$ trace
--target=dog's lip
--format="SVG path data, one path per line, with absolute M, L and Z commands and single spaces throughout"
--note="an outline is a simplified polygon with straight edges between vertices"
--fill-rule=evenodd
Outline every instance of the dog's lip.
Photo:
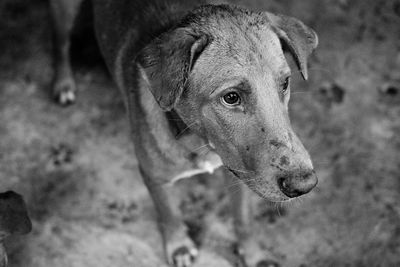
M 226 168 L 238 178 L 240 178 L 236 171 L 235 171 L 232 169 L 228 167 Z
M 290 198 L 286 196 L 282 193 L 283 194 L 278 197 L 272 197 L 268 195 L 267 195 L 261 191 L 253 187 L 255 186 L 249 186 L 250 190 L 251 189 L 258 195 L 262 198 L 267 200 L 271 202 L 285 202 L 290 200 Z M 232 173 L 239 179 L 240 179 L 240 177 L 235 170 L 232 169 L 227 166 L 225 167 Z M 245 184 L 247 183 L 245 182 L 244 182 Z

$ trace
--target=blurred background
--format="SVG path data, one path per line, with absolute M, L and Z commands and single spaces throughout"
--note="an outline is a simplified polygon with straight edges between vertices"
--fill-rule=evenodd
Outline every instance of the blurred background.
M 24 195 L 33 224 L 31 235 L 6 239 L 11 267 L 120 266 L 151 267 L 163 265 L 161 244 L 152 203 L 139 175 L 133 147 L 128 137 L 128 127 L 122 101 L 99 56 L 91 30 L 90 15 L 80 15 L 73 39 L 73 63 L 79 92 L 77 104 L 66 108 L 54 104 L 49 97 L 51 79 L 53 72 L 51 56 L 51 25 L 47 0 L 0 0 L 0 191 L 13 190 Z M 394 0 L 267 0 L 248 1 L 254 10 L 264 9 L 297 17 L 316 30 L 321 44 L 310 60 L 309 81 L 304 83 L 299 74 L 294 75 L 290 108 L 292 124 L 312 156 L 319 179 L 318 188 L 300 200 L 286 204 L 271 204 L 254 196 L 256 226 L 260 243 L 267 256 L 285 266 L 400 266 L 400 0 Z M 182 198 L 180 206 L 193 238 L 203 247 L 197 266 L 232 266 L 232 219 L 228 213 L 230 188 L 217 179 L 203 175 L 190 180 L 184 180 L 177 185 Z M 237 5 L 247 1 L 233 0 Z

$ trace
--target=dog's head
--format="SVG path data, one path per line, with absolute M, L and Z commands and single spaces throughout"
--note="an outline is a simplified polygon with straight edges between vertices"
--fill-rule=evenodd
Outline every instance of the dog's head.
M 257 193 L 263 197 L 275 201 L 281 201 L 307 193 L 316 185 L 317 179 L 308 153 L 292 129 L 288 115 L 288 103 L 290 95 L 290 80 L 291 72 L 284 55 L 285 48 L 292 54 L 304 79 L 307 79 L 307 58 L 316 47 L 318 42 L 315 32 L 296 19 L 264 12 L 256 13 L 235 7 L 223 6 L 204 6 L 189 14 L 177 27 L 155 39 L 140 52 L 136 61 L 141 72 L 149 83 L 151 91 L 162 109 L 166 110 L 175 109 L 187 125 L 207 139 L 220 156 L 225 166 Z

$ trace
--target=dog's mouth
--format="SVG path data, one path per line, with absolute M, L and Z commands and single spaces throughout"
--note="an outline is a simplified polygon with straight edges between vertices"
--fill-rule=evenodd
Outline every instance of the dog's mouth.
M 272 185 L 254 177 L 252 179 L 244 178 L 240 173 L 240 172 L 233 169 L 227 166 L 225 166 L 235 177 L 242 181 L 245 185 L 259 196 L 272 202 L 280 202 L 288 200 L 289 198 L 284 195 L 280 190 L 276 188 L 276 190 Z
M 240 178 L 237 172 L 234 170 L 228 167 L 227 168 L 228 170 L 238 178 Z

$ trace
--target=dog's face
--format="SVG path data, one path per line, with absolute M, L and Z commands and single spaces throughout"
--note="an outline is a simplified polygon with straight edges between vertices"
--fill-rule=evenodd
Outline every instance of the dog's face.
M 281 201 L 307 193 L 316 185 L 317 181 L 309 155 L 291 127 L 288 115 L 288 103 L 290 95 L 290 80 L 291 72 L 283 52 L 282 44 L 288 47 L 292 53 L 304 77 L 307 78 L 306 58 L 317 45 L 316 34 L 299 21 L 266 13 L 255 14 L 241 9 L 231 9 L 225 6 L 216 9 L 216 15 L 207 21 L 203 18 L 211 13 L 201 10 L 197 15 L 204 19 L 199 24 L 179 28 L 160 39 L 156 47 L 148 47 L 139 62 L 152 87 L 172 86 L 179 89 L 167 92 L 154 90 L 153 94 L 164 109 L 175 108 L 187 124 L 207 139 L 221 157 L 224 164 L 236 176 L 262 197 L 275 201 Z M 164 52 L 163 50 L 171 38 L 176 42 Z M 165 73 L 165 63 L 169 72 Z

